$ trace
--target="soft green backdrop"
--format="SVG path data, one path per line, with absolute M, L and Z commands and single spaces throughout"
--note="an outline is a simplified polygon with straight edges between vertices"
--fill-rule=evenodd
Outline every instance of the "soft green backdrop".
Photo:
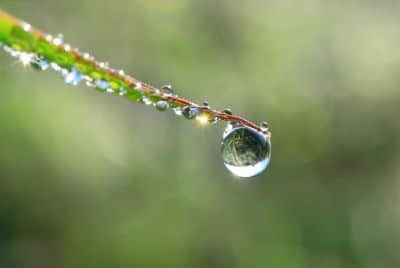
M 224 125 L 201 127 L 172 115 L 80 86 L 76 88 L 67 86 L 55 72 L 38 73 L 31 69 L 25 69 L 4 53 L 0 52 L 0 266 L 5 268 L 136 267 L 213 268 L 316 267 L 321 268 L 364 267 L 369 268 L 400 267 L 400 152 L 399 148 L 400 80 L 399 1 L 332 1 L 322 0 L 280 1 L 248 0 L 244 1 L 212 0 L 75 0 L 63 1 L 41 0 L 0 0 L 1 8 L 52 34 L 63 33 L 67 42 L 145 81 L 158 86 L 170 82 L 180 95 L 199 102 L 206 100 L 215 108 L 233 107 L 234 112 L 258 122 L 268 120 L 272 126 L 273 136 L 272 162 L 268 171 L 254 180 L 244 181 L 233 178 L 221 163 L 219 143 Z

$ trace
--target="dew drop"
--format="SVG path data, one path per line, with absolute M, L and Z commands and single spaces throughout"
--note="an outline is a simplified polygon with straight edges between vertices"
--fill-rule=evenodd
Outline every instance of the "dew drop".
M 221 150 L 224 164 L 231 173 L 239 177 L 248 178 L 255 176 L 259 174 L 266 169 L 269 164 L 271 155 L 271 146 L 269 137 L 253 129 L 244 126 L 234 127 L 228 125 L 229 130 L 224 132 L 223 138 L 221 144 L 222 145 Z
M 108 86 L 109 88 L 109 83 L 107 81 L 103 80 L 96 80 L 95 83 L 96 88 L 100 90 L 107 90 Z
M 77 86 L 83 79 L 83 77 L 81 73 L 74 69 L 73 69 L 69 72 L 68 72 L 64 75 L 64 79 L 65 83 L 75 86 Z
M 182 112 L 183 116 L 187 119 L 194 119 L 199 113 L 199 109 L 196 107 L 186 106 L 188 107 L 183 108 Z
M 157 110 L 162 111 L 167 111 L 165 110 L 169 109 L 170 106 L 168 102 L 164 100 L 161 100 L 157 101 L 157 102 L 155 106 Z
M 178 107 L 175 107 L 172 109 L 177 116 L 181 116 L 183 113 L 182 109 L 179 105 Z
M 260 128 L 265 131 L 265 130 L 269 130 L 270 126 L 269 127 L 269 123 L 264 121 L 265 122 L 261 122 L 260 124 Z
M 227 108 L 222 111 L 222 112 L 228 115 L 233 115 L 233 113 L 231 109 L 229 108 Z
M 19 56 L 19 60 L 22 64 L 23 66 L 27 66 L 31 64 L 33 62 L 34 58 L 35 55 L 31 53 L 21 52 Z
M 141 82 L 136 82 L 134 86 L 134 89 L 141 92 L 142 90 L 143 92 L 143 87 L 142 89 L 143 86 Z
M 45 36 L 45 40 L 49 42 L 52 42 L 53 38 L 53 36 L 48 34 Z
M 21 27 L 22 27 L 24 31 L 29 32 L 31 31 L 32 27 L 29 23 L 23 22 L 21 23 Z
M 174 94 L 173 93 L 173 90 L 171 85 L 164 85 L 163 87 L 162 85 L 162 90 L 163 94 L 170 95 Z
M 119 91 L 119 95 L 121 96 L 125 96 L 127 94 L 127 90 L 123 87 L 120 87 Z
M 13 57 L 18 57 L 20 54 L 20 52 L 6 45 L 3 48 L 5 52 L 9 54 Z
M 52 40 L 52 41 L 55 46 L 59 46 L 63 44 L 63 36 L 62 34 L 58 34 L 57 37 Z
M 85 53 L 84 52 L 83 57 L 85 60 L 89 60 L 91 57 L 89 53 Z
M 65 44 L 64 47 L 64 49 L 66 52 L 70 52 L 72 49 L 71 45 L 67 44 Z
M 48 69 L 50 67 L 50 63 L 42 57 L 38 56 L 31 62 L 31 66 L 34 68 L 38 70 L 44 71 Z
M 151 105 L 153 103 L 150 99 L 150 98 L 146 96 L 142 96 L 140 99 L 140 102 L 146 105 Z

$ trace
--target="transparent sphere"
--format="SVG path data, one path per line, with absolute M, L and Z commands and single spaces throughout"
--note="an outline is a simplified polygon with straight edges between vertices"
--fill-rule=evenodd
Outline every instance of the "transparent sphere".
M 229 171 L 238 177 L 249 178 L 257 175 L 266 169 L 270 162 L 271 150 L 271 146 L 269 137 L 250 128 L 242 126 L 227 129 L 225 132 L 222 141 L 222 146 L 221 151 L 224 164 Z

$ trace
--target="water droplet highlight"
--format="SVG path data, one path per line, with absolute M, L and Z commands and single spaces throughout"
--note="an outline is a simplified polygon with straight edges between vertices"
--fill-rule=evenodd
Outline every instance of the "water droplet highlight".
M 229 130 L 224 132 L 223 138 L 221 144 L 222 145 L 221 150 L 224 164 L 231 173 L 239 177 L 248 178 L 255 176 L 259 174 L 266 169 L 270 162 L 271 152 L 271 146 L 269 137 L 253 129 L 244 126 L 234 127 L 228 125 Z

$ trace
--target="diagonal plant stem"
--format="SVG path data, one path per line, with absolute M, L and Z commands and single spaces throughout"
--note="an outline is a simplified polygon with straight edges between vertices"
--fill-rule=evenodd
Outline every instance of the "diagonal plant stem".
M 218 121 L 218 120 L 238 123 L 256 130 L 270 137 L 271 135 L 267 127 L 263 127 L 253 123 L 245 118 L 233 115 L 226 111 L 222 111 L 215 110 L 206 105 L 200 105 L 173 94 L 170 90 L 161 90 L 140 81 L 126 74 L 121 70 L 116 70 L 108 67 L 108 64 L 97 61 L 87 53 L 82 53 L 77 49 L 72 48 L 69 44 L 65 44 L 59 36 L 55 38 L 1 10 L 0 11 L 0 44 L 4 45 L 6 49 L 19 54 L 23 64 L 43 60 L 47 62 L 51 62 L 56 69 L 63 71 L 73 71 L 83 76 L 87 83 L 92 85 L 100 90 L 106 90 L 124 96 L 131 100 L 138 101 L 142 100 L 144 95 L 152 104 L 164 99 L 173 109 L 180 109 L 188 107 L 196 109 L 201 122 L 205 123 Z M 106 83 L 107 89 L 100 85 Z

